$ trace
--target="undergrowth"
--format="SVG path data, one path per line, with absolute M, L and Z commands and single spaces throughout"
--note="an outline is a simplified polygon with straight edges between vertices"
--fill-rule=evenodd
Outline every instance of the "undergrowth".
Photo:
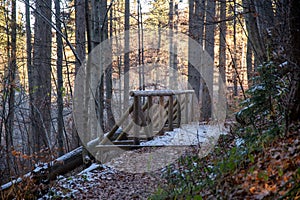
M 168 185 L 162 185 L 158 191 L 149 199 L 225 199 L 254 198 L 258 199 L 267 198 L 278 198 L 287 199 L 295 197 L 300 197 L 299 187 L 300 173 L 300 143 L 298 137 L 300 130 L 300 125 L 294 124 L 292 130 L 286 120 L 288 112 L 287 107 L 285 103 L 288 92 L 288 80 L 284 77 L 280 76 L 279 67 L 272 62 L 268 62 L 258 67 L 258 76 L 253 79 L 253 84 L 247 91 L 245 95 L 246 99 L 241 102 L 241 110 L 236 114 L 236 118 L 239 123 L 233 128 L 231 133 L 221 136 L 214 150 L 207 156 L 203 158 L 199 158 L 195 149 L 179 159 L 176 163 L 170 166 L 164 170 L 164 177 L 168 181 Z

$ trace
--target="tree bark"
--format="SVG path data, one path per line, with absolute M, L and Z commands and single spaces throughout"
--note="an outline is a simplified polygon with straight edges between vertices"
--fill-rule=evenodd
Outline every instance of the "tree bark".
M 205 49 L 214 61 L 214 46 L 215 38 L 214 40 L 215 34 L 215 25 L 214 23 L 216 10 L 215 12 L 216 6 L 216 2 L 213 0 L 207 0 L 206 16 L 205 41 Z M 205 66 L 209 68 L 210 73 L 207 73 L 203 86 L 202 101 L 202 120 L 204 120 L 208 121 L 212 116 L 212 108 L 213 86 L 213 75 L 214 73 L 213 66 Z
M 112 110 L 111 104 L 112 100 L 112 91 L 113 93 L 112 86 L 112 70 L 113 72 L 112 65 L 112 45 L 113 27 L 112 29 L 113 10 L 110 10 L 110 30 L 109 28 L 110 34 L 110 39 L 109 55 L 109 66 L 106 68 L 105 73 L 106 94 L 106 101 L 105 99 L 106 104 L 107 122 L 107 129 L 109 130 L 115 125 L 115 121 L 114 116 Z
M 243 1 L 244 12 L 248 13 L 245 16 L 246 26 L 248 34 L 248 39 L 250 42 L 252 46 L 254 53 L 255 59 L 259 62 L 257 63 L 262 64 L 266 59 L 266 52 L 263 45 L 262 38 L 260 37 L 257 19 L 256 14 L 257 16 L 257 12 L 254 3 L 251 1 L 253 0 L 243 0 L 242 3 Z
M 252 84 L 253 70 L 253 58 L 252 60 L 253 55 L 252 46 L 248 38 L 247 42 L 246 59 L 247 72 L 247 76 L 248 86 L 249 88 Z
M 176 39 L 174 42 L 173 53 L 173 61 L 172 66 L 173 64 L 173 69 L 172 78 L 174 86 L 175 89 L 179 89 L 178 86 L 178 62 L 177 58 L 178 50 L 177 46 L 178 46 Z M 174 23 L 174 32 L 177 36 L 178 32 L 178 19 L 179 21 L 178 3 L 176 2 L 174 6 L 174 10 L 176 18 L 175 22 Z
M 76 46 L 76 50 L 81 61 L 83 61 L 85 60 L 86 52 L 86 22 L 85 18 L 86 14 L 85 5 L 85 0 L 75 0 L 75 30 Z M 76 75 L 80 67 L 80 63 L 77 61 L 76 60 L 75 69 L 75 70 Z
M 108 21 L 107 12 L 108 14 L 107 5 L 107 0 L 101 0 L 100 2 L 100 6 L 99 13 L 95 13 L 95 15 L 98 14 L 99 16 L 100 24 L 99 28 L 100 43 L 108 39 Z M 100 82 L 99 93 L 99 114 L 100 124 L 102 128 L 102 130 L 105 130 L 104 123 L 104 76 L 106 72 L 102 70 L 108 66 L 100 66 L 100 71 L 104 74 L 100 78 L 101 84 Z M 101 63 L 100 65 L 104 65 L 102 63 L 109 64 L 107 60 L 112 58 L 109 58 L 111 54 L 111 53 L 106 51 L 111 51 L 107 45 L 105 52 L 101 55 Z M 95 35 L 97 34 L 97 30 L 96 28 Z
M 292 58 L 291 59 L 294 64 L 295 62 L 295 64 L 292 77 L 290 93 L 290 104 L 289 108 L 290 108 L 289 116 L 290 122 L 299 121 L 300 119 L 300 28 L 299 30 L 300 24 L 300 15 L 299 11 L 300 7 L 300 2 L 297 0 L 291 0 L 290 9 L 290 14 L 289 18 L 290 20 L 291 42 L 290 40 Z
M 169 22 L 168 20 L 169 28 L 169 62 L 169 87 L 172 89 L 177 89 L 174 87 L 174 83 L 175 81 L 173 79 L 174 67 L 173 69 L 174 60 L 173 62 L 174 57 L 173 46 L 173 12 L 173 0 L 170 0 L 169 3 Z
M 51 46 L 52 36 L 51 27 L 40 15 L 36 14 L 35 18 L 35 22 L 34 31 L 35 35 L 33 53 L 33 65 L 32 69 L 33 77 L 33 87 L 31 91 L 33 98 L 31 103 L 33 107 L 33 116 L 31 116 L 31 129 L 32 133 L 31 144 L 32 150 L 35 152 L 39 151 L 43 146 L 48 147 L 50 142 L 48 136 L 50 133 L 51 128 L 50 124 L 51 118 Z M 47 19 L 51 22 L 51 10 L 52 0 L 36 0 L 36 13 L 41 13 Z
M 11 9 L 10 29 L 11 29 L 10 35 L 11 41 L 8 40 L 8 44 L 10 44 L 10 48 L 8 45 L 8 73 L 7 71 L 8 76 L 8 80 L 7 84 L 8 88 L 8 107 L 7 122 L 4 118 L 5 123 L 5 127 L 6 133 L 5 138 L 6 142 L 7 164 L 8 169 L 9 169 L 11 173 L 15 168 L 12 155 L 11 154 L 12 149 L 14 144 L 13 140 L 14 130 L 15 106 L 15 99 L 16 77 L 16 72 L 17 68 L 16 59 L 16 44 L 17 38 L 16 27 L 17 23 L 16 18 L 16 0 L 12 0 Z
M 124 56 L 124 97 L 124 104 L 123 111 L 124 111 L 128 108 L 129 104 L 129 82 L 130 76 L 129 78 L 130 62 L 130 56 L 129 58 L 130 52 L 129 53 L 130 47 L 130 36 L 129 32 L 130 26 L 130 0 L 125 0 L 125 20 L 124 18 L 125 24 L 125 29 L 124 48 L 125 53 Z
M 233 27 L 233 44 L 234 42 L 233 49 L 233 73 L 233 94 L 234 96 L 238 96 L 238 79 L 237 81 L 239 70 L 237 69 L 239 69 L 237 61 L 237 20 L 236 18 L 238 17 L 236 11 L 236 0 L 234 0 L 233 10 L 234 14 Z
M 226 18 L 226 3 L 225 1 L 221 1 L 220 4 L 220 21 L 221 21 L 220 25 L 220 29 L 219 40 L 220 40 L 219 47 L 219 95 L 219 103 L 221 99 L 222 99 L 226 100 L 226 96 L 223 96 L 223 94 L 227 93 L 225 92 L 226 84 L 226 32 L 227 30 L 226 25 L 226 21 L 224 21 Z
M 26 57 L 27 65 L 28 84 L 29 92 L 29 102 L 33 103 L 33 98 L 32 94 L 33 88 L 33 78 L 32 59 L 32 45 L 31 41 L 32 37 L 31 30 L 30 24 L 31 26 L 30 13 L 29 0 L 26 0 L 25 6 L 26 24 L 26 51 L 27 59 Z M 33 116 L 33 107 L 31 103 L 29 106 L 30 117 L 31 116 Z M 27 153 L 30 153 L 30 146 L 29 148 Z M 29 134 L 28 137 L 29 138 L 30 138 Z
M 75 30 L 76 46 L 76 50 L 80 59 L 83 62 L 85 60 L 86 54 L 86 23 L 85 16 L 86 18 L 85 0 L 75 0 Z M 73 146 L 76 147 L 80 146 L 80 139 L 77 131 L 75 125 L 74 120 L 73 123 L 72 130 Z M 77 60 L 75 64 L 75 73 L 77 76 L 77 73 L 81 65 L 81 63 Z
M 190 40 L 193 39 L 197 41 L 201 41 L 203 36 L 200 32 L 204 30 L 199 27 L 199 25 L 203 24 L 203 21 L 198 21 L 200 16 L 201 16 L 199 12 L 201 7 L 200 0 L 190 0 L 189 3 L 189 37 L 190 37 L 189 41 L 188 56 L 188 60 L 191 60 L 192 50 L 190 47 Z M 199 71 L 192 65 L 188 62 L 188 88 L 195 90 L 195 94 L 199 102 L 200 96 L 200 85 L 201 75 Z
M 271 32 L 271 28 L 274 27 L 274 13 L 273 9 L 272 2 L 271 0 L 265 0 L 263 1 L 254 1 L 256 10 L 258 15 L 257 20 L 258 28 L 261 39 L 262 37 L 262 42 L 263 48 L 267 50 L 269 49 L 271 44 L 271 40 L 269 37 L 269 32 Z
M 63 135 L 64 130 L 63 109 L 63 76 L 62 71 L 63 51 L 63 46 L 62 37 L 61 35 L 57 33 L 56 35 L 57 51 L 57 63 L 56 61 L 57 67 L 57 104 L 58 108 L 57 119 L 57 135 L 58 151 L 58 155 L 61 156 L 64 154 L 64 148 Z M 60 16 L 61 18 L 60 9 L 60 0 L 55 0 L 55 5 L 56 23 L 56 27 L 61 33 L 61 22 Z

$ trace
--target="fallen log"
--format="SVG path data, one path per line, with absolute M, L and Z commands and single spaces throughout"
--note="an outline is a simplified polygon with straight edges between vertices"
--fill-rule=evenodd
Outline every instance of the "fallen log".
M 0 191 L 1 193 L 9 189 L 13 186 L 20 183 L 24 180 L 28 178 L 32 179 L 35 183 L 39 184 L 40 183 L 46 183 L 50 181 L 50 180 L 54 180 L 59 175 L 63 175 L 80 166 L 83 164 L 82 153 L 83 147 L 81 146 L 66 154 L 48 163 L 45 163 L 41 164 L 32 171 L 26 174 L 21 178 L 16 179 L 9 182 L 1 186 Z
M 82 146 L 58 158 L 52 162 L 51 162 L 49 170 L 48 179 L 53 180 L 59 175 L 62 175 L 67 173 L 82 165 L 83 164 L 82 153 L 83 148 Z

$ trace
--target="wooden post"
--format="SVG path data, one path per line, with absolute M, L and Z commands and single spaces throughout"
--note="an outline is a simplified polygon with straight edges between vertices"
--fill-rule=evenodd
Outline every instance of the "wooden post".
M 152 108 L 153 110 L 152 105 L 153 105 L 152 100 L 152 96 L 148 96 L 148 104 L 147 119 L 147 128 L 148 126 L 147 130 L 146 135 L 147 133 L 147 140 L 151 140 L 153 137 L 152 138 L 153 131 L 153 127 L 154 119 L 152 122 L 151 117 L 153 118 L 153 114 L 154 114 L 150 109 Z
M 188 124 L 188 120 L 189 110 L 189 94 L 187 93 L 185 93 L 185 124 Z
M 181 124 L 181 94 L 179 94 L 177 98 L 177 127 L 179 128 Z
M 165 112 L 164 107 L 164 96 L 160 96 L 159 99 L 159 110 L 160 108 L 159 114 L 159 118 L 160 120 L 158 124 L 159 128 L 161 128 L 161 129 L 160 131 L 159 129 L 159 134 L 162 134 L 164 130 L 163 131 L 163 126 L 161 127 L 161 123 L 165 122 L 164 121 L 164 110 Z M 164 109 L 161 109 L 162 108 Z
M 194 120 L 194 94 L 192 93 L 188 94 L 191 96 L 191 102 L 190 111 L 191 109 L 190 115 L 190 119 L 192 123 Z
M 134 121 L 130 121 L 130 123 L 124 128 L 122 132 L 118 137 L 116 140 L 120 140 L 125 137 L 127 137 L 127 135 L 133 126 L 135 122 Z M 144 104 L 141 110 L 144 111 L 145 111 L 148 105 L 146 102 L 145 106 Z M 134 105 L 133 103 L 132 108 Z
M 134 130 L 134 145 L 139 145 L 139 139 L 138 137 L 140 129 L 139 117 L 140 109 L 140 96 L 134 96 L 134 123 L 135 123 Z
M 168 114 L 168 129 L 169 131 L 173 131 L 173 95 L 170 95 L 169 98 Z

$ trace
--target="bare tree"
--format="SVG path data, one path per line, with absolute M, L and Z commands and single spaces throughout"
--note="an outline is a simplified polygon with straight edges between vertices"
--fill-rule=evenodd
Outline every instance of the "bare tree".
M 251 80 L 253 76 L 253 52 L 251 42 L 248 38 L 247 42 L 246 59 L 247 74 L 248 86 L 250 86 L 252 84 L 252 80 Z
M 174 51 L 173 42 L 173 35 L 174 21 L 173 23 L 174 15 L 174 5 L 173 0 L 170 0 L 169 3 L 169 22 L 168 20 L 169 28 L 169 63 L 169 68 L 170 66 L 169 75 L 169 87 L 171 87 L 171 89 L 176 89 L 173 84 L 174 84 L 175 80 L 173 80 L 174 72 L 174 65 L 173 67 L 174 61 L 174 54 L 173 49 Z
M 215 31 L 215 16 L 216 2 L 213 0 L 207 0 L 206 5 L 206 16 L 205 37 L 205 49 L 214 61 L 214 55 Z M 202 102 L 202 106 L 203 110 L 202 115 L 203 120 L 210 120 L 208 119 L 212 117 L 212 99 L 213 93 L 212 95 L 213 89 L 213 66 L 207 66 L 209 71 L 210 71 L 207 75 L 206 80 L 203 85 Z
M 130 25 L 130 0 L 125 0 L 125 28 L 124 48 L 125 53 L 124 56 L 124 105 L 123 109 L 124 111 L 128 108 L 129 104 L 129 77 L 130 63 L 130 59 L 129 55 L 130 55 L 129 49 L 130 45 L 130 37 L 129 33 Z
M 32 37 L 31 28 L 30 11 L 29 0 L 26 0 L 25 6 L 26 24 L 26 51 L 27 59 L 26 57 L 27 71 L 28 80 L 29 96 L 29 102 L 33 102 L 33 98 L 32 93 L 33 89 L 33 85 L 32 58 Z M 30 117 L 31 116 L 33 116 L 33 107 L 31 103 L 29 106 Z M 29 146 L 28 152 L 30 152 L 30 148 Z M 28 137 L 30 137 L 29 135 Z
M 7 71 L 8 76 L 7 83 L 8 91 L 7 89 L 8 99 L 8 109 L 7 116 L 5 120 L 5 128 L 6 136 L 5 134 L 7 157 L 7 166 L 10 170 L 14 169 L 14 165 L 13 160 L 11 154 L 14 144 L 13 140 L 14 132 L 15 107 L 15 103 L 16 75 L 17 66 L 16 61 L 16 54 L 17 48 L 16 50 L 17 33 L 16 29 L 17 25 L 16 16 L 16 0 L 12 0 L 11 8 L 10 29 L 11 40 L 8 40 L 8 45 L 9 43 L 8 50 L 8 73 Z
M 300 33 L 299 35 L 300 29 L 299 31 L 300 23 L 300 15 L 299 11 L 300 7 L 300 2 L 297 0 L 291 0 L 290 5 L 290 14 L 289 19 L 290 23 L 291 39 L 290 43 L 291 47 L 290 51 L 291 53 L 291 59 L 294 65 L 290 90 L 289 101 L 289 112 L 290 110 L 289 117 L 291 122 L 296 121 L 300 119 L 300 65 Z
M 109 32 L 110 36 L 109 41 L 109 52 L 108 52 L 109 66 L 106 67 L 105 74 L 106 94 L 106 98 L 105 102 L 106 104 L 107 122 L 107 129 L 110 130 L 115 124 L 115 120 L 113 115 L 111 103 L 112 101 L 112 91 L 113 93 L 112 86 L 112 74 L 113 70 L 112 65 L 112 41 L 113 31 L 112 24 L 113 14 L 113 10 L 111 7 L 110 14 L 110 21 L 109 26 L 110 24 Z
M 201 16 L 200 11 L 204 6 L 201 2 L 201 0 L 192 0 L 190 1 L 189 2 L 189 37 L 193 39 L 200 42 L 200 44 L 201 44 L 203 36 L 203 26 L 200 25 L 204 23 L 204 18 L 200 17 L 205 15 L 202 14 Z M 189 87 L 193 89 L 195 92 L 196 96 L 199 100 L 200 97 L 199 95 L 200 87 L 201 73 L 193 66 L 189 63 L 188 66 L 188 81 Z M 190 56 L 192 55 L 192 49 L 190 49 L 190 43 L 189 45 L 188 54 L 189 58 L 187 59 L 191 60 Z
M 35 14 L 36 12 L 35 19 L 34 34 L 33 55 L 32 78 L 33 86 L 31 89 L 32 96 L 33 116 L 31 116 L 31 147 L 34 152 L 38 151 L 44 146 L 49 147 L 49 138 L 48 138 L 51 128 L 50 124 L 51 118 L 51 44 L 52 38 L 51 25 L 45 20 L 51 21 L 51 10 L 52 0 L 36 0 L 35 3 L 36 7 Z
M 219 81 L 219 98 L 223 98 L 226 99 L 226 97 L 221 97 L 222 94 L 224 94 L 224 88 L 222 88 L 226 86 L 226 33 L 227 29 L 226 24 L 225 18 L 226 20 L 226 2 L 224 1 L 220 1 L 220 22 L 221 20 L 219 27 L 220 31 L 219 38 L 220 42 L 219 43 L 219 76 L 220 74 Z
M 75 25 L 76 23 L 75 30 L 76 46 L 76 50 L 81 61 L 82 63 L 85 59 L 86 53 L 86 19 L 85 21 L 86 15 L 85 0 L 76 0 L 75 3 Z M 72 128 L 72 132 L 74 140 L 74 147 L 78 147 L 80 145 L 80 141 L 75 125 L 75 123 Z M 77 60 L 76 59 L 75 68 L 75 73 L 76 75 L 81 65 L 81 63 Z
M 63 51 L 63 47 L 62 36 L 58 33 L 56 34 L 57 52 L 57 63 L 56 61 L 57 67 L 57 104 L 58 108 L 57 115 L 57 133 L 58 151 L 58 155 L 61 156 L 64 154 L 64 144 L 63 140 L 64 130 L 63 109 L 63 76 L 62 71 Z M 55 5 L 56 23 L 56 27 L 61 33 L 61 21 L 60 17 L 61 17 L 60 5 L 60 1 L 59 0 L 55 0 Z
M 79 57 L 81 61 L 84 61 L 86 54 L 86 21 L 85 19 L 86 15 L 85 4 L 85 0 L 76 0 L 75 3 L 75 30 L 76 46 L 76 50 Z M 81 65 L 81 64 L 77 59 L 76 64 L 75 72 L 77 75 L 78 70 Z
M 255 59 L 259 60 L 258 61 L 258 63 L 263 63 L 261 62 L 265 61 L 266 56 L 266 52 L 264 47 L 263 44 L 262 38 L 260 37 L 258 24 L 256 16 L 255 16 L 257 13 L 255 6 L 251 0 L 243 0 L 242 3 L 243 1 L 244 12 L 247 13 L 245 16 L 247 30 L 248 34 L 248 38 L 250 43 L 252 46 L 254 53 Z

